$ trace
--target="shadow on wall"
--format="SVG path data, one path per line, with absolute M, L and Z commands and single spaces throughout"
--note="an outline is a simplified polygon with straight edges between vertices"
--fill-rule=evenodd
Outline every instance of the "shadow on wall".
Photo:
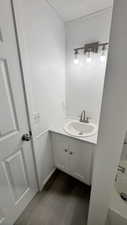
M 121 157 L 121 160 L 127 160 L 127 132 L 126 132 L 124 141 L 123 146 Z

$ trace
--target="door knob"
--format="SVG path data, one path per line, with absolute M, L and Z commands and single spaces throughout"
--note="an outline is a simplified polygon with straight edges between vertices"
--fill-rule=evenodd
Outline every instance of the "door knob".
M 21 139 L 23 140 L 21 141 L 30 141 L 32 138 L 32 134 L 30 130 L 29 133 L 23 134 Z

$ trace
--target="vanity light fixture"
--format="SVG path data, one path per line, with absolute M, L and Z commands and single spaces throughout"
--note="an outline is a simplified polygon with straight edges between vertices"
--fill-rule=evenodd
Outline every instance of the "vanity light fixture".
M 82 47 L 81 47 L 74 49 L 74 63 L 77 64 L 79 63 L 79 60 L 78 55 L 80 51 L 83 51 L 86 56 L 87 54 L 87 58 L 86 61 L 90 63 L 92 60 L 92 54 L 98 54 L 100 47 L 102 47 L 102 52 L 100 58 L 101 61 L 105 61 L 106 57 L 105 56 L 106 45 L 107 46 L 110 44 L 106 42 L 107 43 L 92 42 L 94 43 L 90 43 L 86 44 Z
M 77 50 L 73 50 L 75 51 L 74 54 L 74 64 L 78 64 L 79 62 L 78 54 L 78 50 L 76 49 Z

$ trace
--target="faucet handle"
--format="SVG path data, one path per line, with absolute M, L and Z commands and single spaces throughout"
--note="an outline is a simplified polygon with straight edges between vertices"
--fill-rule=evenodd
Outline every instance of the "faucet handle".
M 86 118 L 85 122 L 88 123 L 89 123 L 89 119 L 91 118 L 87 117 Z
M 90 122 L 92 118 L 88 116 L 86 118 L 87 123 L 91 123 Z

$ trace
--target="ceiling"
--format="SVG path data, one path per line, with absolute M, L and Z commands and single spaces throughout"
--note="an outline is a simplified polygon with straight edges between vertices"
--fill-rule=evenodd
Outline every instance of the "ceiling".
M 61 16 L 64 20 L 64 21 L 68 21 L 84 16 L 109 7 L 112 6 L 113 2 L 113 0 L 48 0 L 48 1 L 56 10 Z

